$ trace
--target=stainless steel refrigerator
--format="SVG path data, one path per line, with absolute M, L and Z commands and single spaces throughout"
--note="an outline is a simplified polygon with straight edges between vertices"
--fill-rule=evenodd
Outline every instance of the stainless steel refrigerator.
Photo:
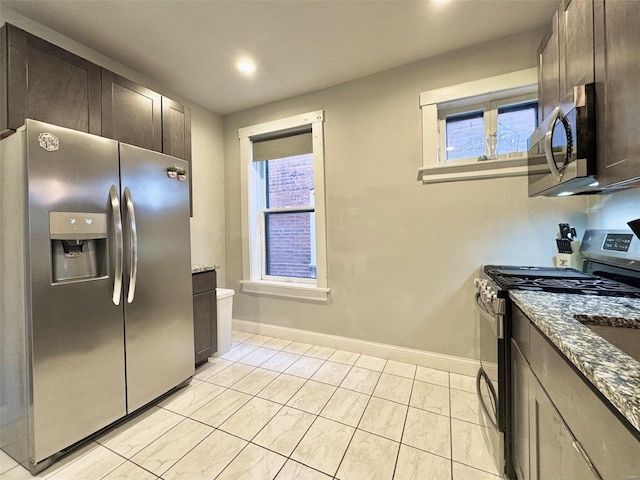
M 194 351 L 190 257 L 189 182 L 167 173 L 167 167 L 188 168 L 182 160 L 111 140 L 27 119 L 25 127 L 0 142 L 0 224 L 2 231 L 0 250 L 0 447 L 34 473 L 48 466 L 58 453 L 146 404 L 189 379 L 194 374 Z

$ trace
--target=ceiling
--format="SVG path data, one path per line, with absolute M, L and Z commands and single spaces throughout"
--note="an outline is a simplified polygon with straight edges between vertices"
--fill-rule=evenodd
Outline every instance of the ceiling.
M 217 0 L 0 0 L 1 4 L 94 50 L 168 87 L 172 91 L 220 114 L 229 113 L 331 86 L 443 53 L 547 24 L 560 0 L 450 0 L 446 1 L 358 0 L 221 1 Z M 255 59 L 258 69 L 250 78 L 239 74 L 234 66 L 241 55 Z

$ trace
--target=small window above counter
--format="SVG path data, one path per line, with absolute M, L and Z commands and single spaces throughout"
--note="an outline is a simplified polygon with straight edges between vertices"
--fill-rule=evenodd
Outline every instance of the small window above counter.
M 420 93 L 422 120 L 423 165 L 418 171 L 418 179 L 422 184 L 528 175 L 526 141 L 537 124 L 536 108 L 537 70 L 533 68 Z

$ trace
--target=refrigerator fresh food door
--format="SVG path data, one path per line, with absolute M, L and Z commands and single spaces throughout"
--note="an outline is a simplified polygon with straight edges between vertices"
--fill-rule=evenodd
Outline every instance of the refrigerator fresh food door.
M 175 165 L 186 170 L 187 163 L 172 157 L 125 144 L 120 144 L 120 149 L 124 251 L 124 289 L 127 391 L 127 405 L 129 414 L 194 375 L 194 344 L 191 279 L 189 199 L 188 182 L 168 177 L 166 167 Z
M 114 217 L 109 197 L 111 186 L 118 186 L 118 145 L 115 141 L 39 122 L 27 120 L 27 157 L 29 252 L 28 266 L 32 284 L 31 300 L 32 438 L 31 462 L 37 463 L 117 420 L 126 414 L 123 317 L 123 306 L 113 303 L 115 231 L 118 214 Z

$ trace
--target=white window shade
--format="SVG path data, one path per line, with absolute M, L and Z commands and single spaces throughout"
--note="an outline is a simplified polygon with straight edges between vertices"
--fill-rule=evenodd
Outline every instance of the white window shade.
M 253 161 L 263 161 L 296 156 L 311 153 L 313 152 L 313 141 L 311 131 L 297 134 L 290 134 L 276 138 L 252 138 L 253 146 Z

